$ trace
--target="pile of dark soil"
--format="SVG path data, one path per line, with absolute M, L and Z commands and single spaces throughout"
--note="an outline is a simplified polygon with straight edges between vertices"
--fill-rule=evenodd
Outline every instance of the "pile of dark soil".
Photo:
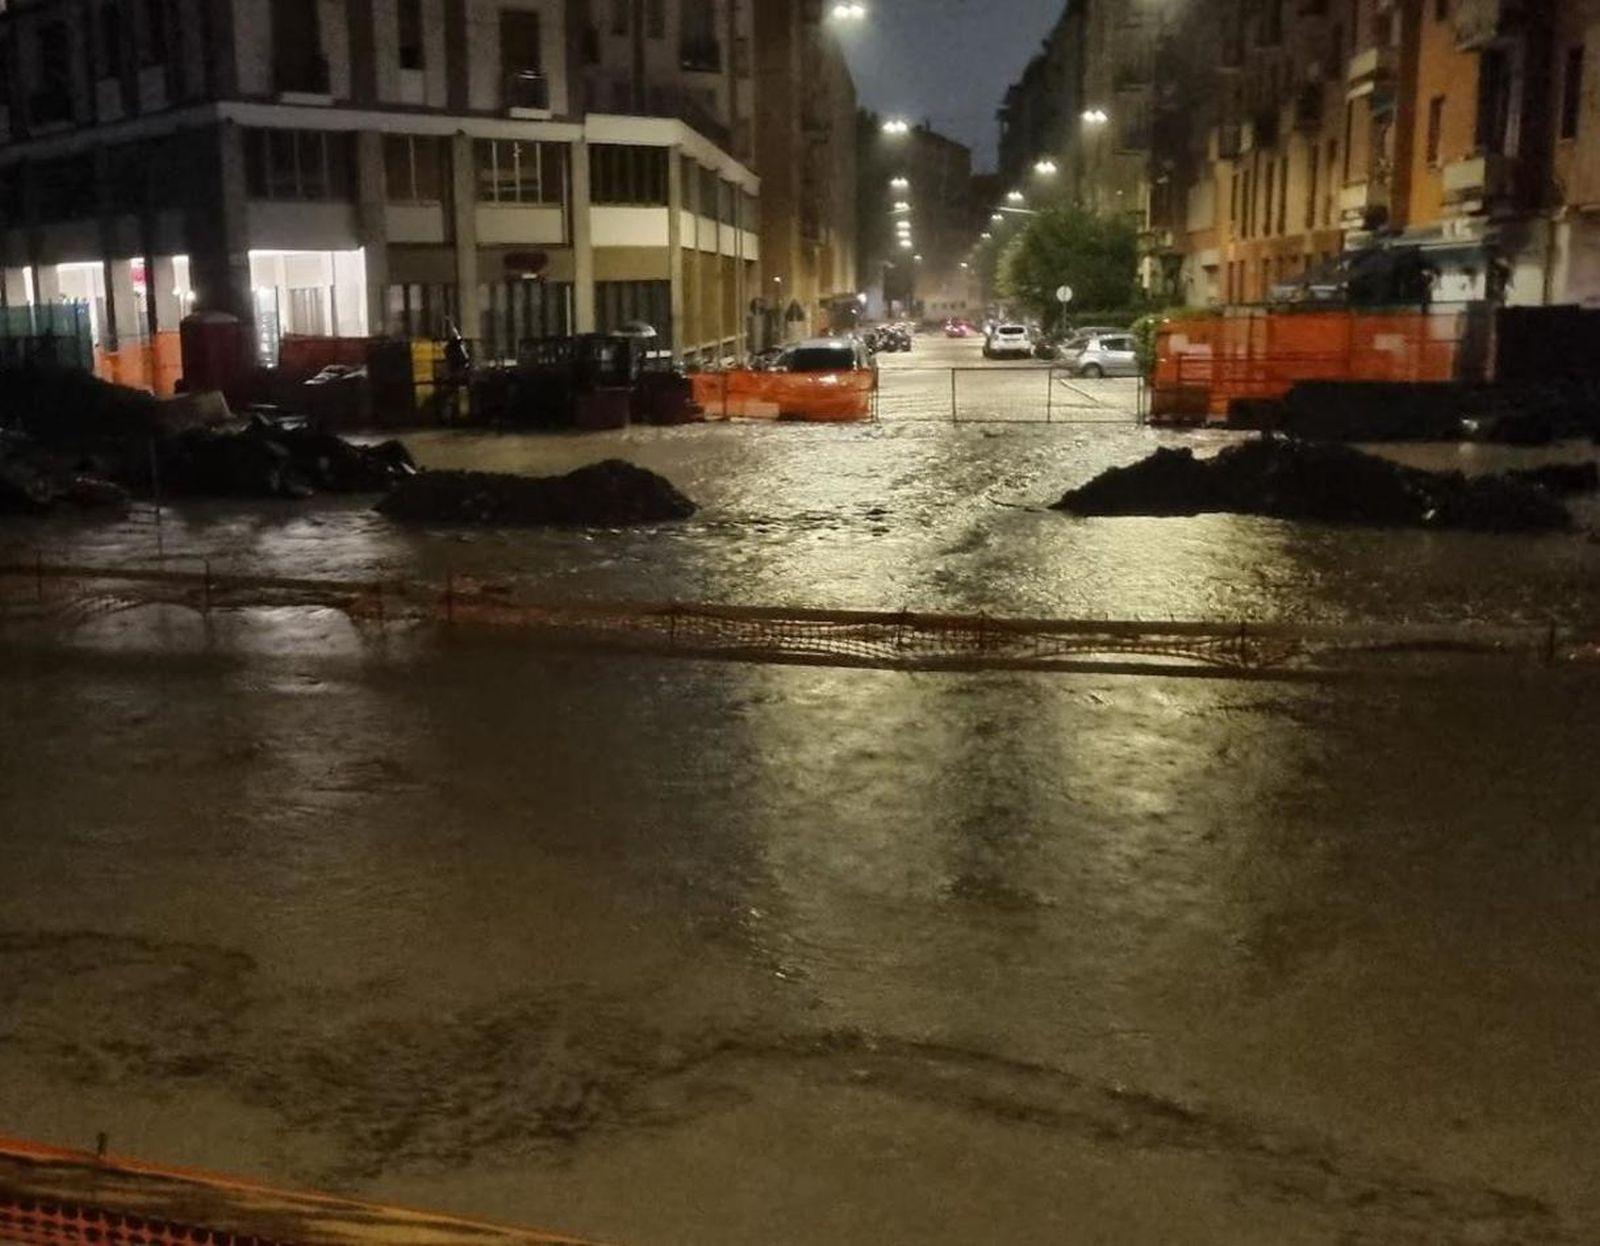
M 193 428 L 160 440 L 157 455 L 163 492 L 176 496 L 243 497 L 307 497 L 322 492 L 347 493 L 382 492 L 416 473 L 416 466 L 402 443 L 393 440 L 374 446 L 357 445 L 331 434 L 255 419 L 242 428 Z
M 1229 512 L 1317 522 L 1498 532 L 1534 532 L 1569 528 L 1571 518 L 1561 500 L 1539 484 L 1507 476 L 1470 479 L 1459 473 L 1435 473 L 1409 468 L 1343 446 L 1265 438 L 1226 449 L 1212 460 L 1197 460 L 1189 449 L 1162 449 L 1138 464 L 1110 470 L 1062 498 L 1055 509 L 1082 516 L 1186 516 L 1211 512 Z
M 448 471 L 425 472 L 401 483 L 377 507 L 388 517 L 406 521 L 504 526 L 572 525 L 577 526 L 616 526 L 652 523 L 688 518 L 695 513 L 695 505 L 662 476 L 620 460 L 607 460 L 559 477 L 536 478 L 492 473 Z
M 383 492 L 417 470 L 404 446 L 396 441 L 368 447 L 310 428 L 257 416 L 234 418 L 220 395 L 197 395 L 166 401 L 65 368 L 24 368 L 0 372 L 0 420 L 8 425 L 3 509 L 35 513 L 78 498 L 110 496 L 101 486 L 108 482 L 139 493 L 173 496 L 263 498 L 308 496 L 321 492 Z

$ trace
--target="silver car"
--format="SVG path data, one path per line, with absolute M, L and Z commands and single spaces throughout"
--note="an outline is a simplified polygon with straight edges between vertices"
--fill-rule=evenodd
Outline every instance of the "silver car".
M 1138 376 L 1140 371 L 1136 340 L 1131 334 L 1124 332 L 1103 334 L 1092 334 L 1075 338 L 1062 349 L 1062 365 L 1079 376 L 1089 378 Z

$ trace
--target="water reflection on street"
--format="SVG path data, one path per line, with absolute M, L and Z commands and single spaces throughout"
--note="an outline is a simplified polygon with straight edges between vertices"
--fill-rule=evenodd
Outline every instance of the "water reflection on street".
M 8 1130 L 81 1144 L 105 1128 L 123 1151 L 638 1242 L 1133 1241 L 1593 1241 L 1600 1212 L 1587 1154 L 1600 1119 L 1588 1039 L 1600 1024 L 1593 684 L 1570 673 L 1512 670 L 1341 684 L 866 672 L 542 655 L 512 640 L 357 632 L 339 615 L 284 610 L 217 619 L 146 610 L 84 622 L 67 646 L 12 628 L 0 653 L 0 812 L 7 830 L 0 922 L 0 1121 Z M 1596 549 L 1580 534 L 1538 540 L 1338 531 L 1232 518 L 1078 523 L 1035 509 L 1067 487 L 1160 441 L 1154 433 L 780 428 L 567 439 L 425 438 L 428 462 L 550 471 L 615 452 L 667 473 L 705 508 L 681 530 L 483 535 L 400 531 L 356 506 L 186 508 L 163 525 L 169 548 L 213 554 L 223 566 L 332 576 L 476 569 L 565 596 L 644 597 L 1063 614 L 1594 621 Z M 150 533 L 142 520 L 112 530 L 55 525 L 8 530 L 8 546 L 94 561 L 138 552 Z

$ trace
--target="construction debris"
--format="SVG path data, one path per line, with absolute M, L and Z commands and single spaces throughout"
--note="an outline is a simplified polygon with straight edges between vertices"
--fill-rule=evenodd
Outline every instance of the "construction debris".
M 382 492 L 417 470 L 404 446 L 396 440 L 373 446 L 359 445 L 308 426 L 262 414 L 235 417 L 220 394 L 189 395 L 166 401 L 67 369 L 27 368 L 0 373 L 0 390 L 8 398 L 3 415 L 12 428 L 3 447 L 5 481 L 0 509 L 38 513 L 63 503 L 106 505 L 129 490 L 153 496 L 250 497 L 305 497 L 320 492 Z
M 537 478 L 493 473 L 453 471 L 426 471 L 401 483 L 378 506 L 381 513 L 398 520 L 433 523 L 460 523 L 490 526 L 618 526 L 686 519 L 696 512 L 695 504 L 659 475 L 621 460 L 606 460 L 562 476 Z
M 1055 508 L 1079 516 L 1186 516 L 1214 512 L 1249 514 L 1304 521 L 1497 532 L 1536 532 L 1568 529 L 1572 519 L 1559 498 L 1538 484 L 1508 476 L 1469 478 L 1458 472 L 1438 473 L 1409 468 L 1343 446 L 1289 441 L 1269 437 L 1227 448 L 1211 460 L 1198 460 L 1189 449 L 1162 449 L 1140 463 L 1110 470 L 1062 498 Z

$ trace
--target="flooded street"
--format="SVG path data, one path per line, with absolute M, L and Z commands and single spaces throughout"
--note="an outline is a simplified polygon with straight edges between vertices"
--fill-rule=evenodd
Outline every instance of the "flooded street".
M 106 1129 L 116 1151 L 638 1243 L 1176 1241 L 1214 1243 L 1591 1241 L 1600 1233 L 1592 1144 L 1600 1117 L 1590 1038 L 1600 1026 L 1595 684 L 1579 673 L 1472 666 L 1445 677 L 1302 684 L 1046 675 L 916 675 L 542 653 L 508 639 L 357 630 L 333 613 L 263 611 L 215 619 L 152 609 L 84 620 L 69 638 L 12 625 L 0 650 L 0 801 L 7 886 L 0 890 L 0 1129 L 80 1145 Z M 494 575 L 550 596 L 1129 617 L 1593 623 L 1600 617 L 1600 549 L 1581 533 L 1537 539 L 1339 530 L 1231 517 L 1074 521 L 1041 509 L 1068 487 L 1180 436 L 1142 430 L 884 423 L 866 428 L 706 427 L 554 439 L 428 434 L 412 444 L 426 464 L 554 472 L 615 453 L 664 473 L 703 507 L 687 525 L 632 533 L 403 531 L 356 503 L 188 506 L 163 518 L 163 549 L 230 569 L 332 577 Z M 115 526 L 8 525 L 3 553 L 99 563 L 150 556 L 155 529 L 145 516 Z M 1533 455 L 1427 446 L 1394 451 L 1411 462 L 1494 466 Z

